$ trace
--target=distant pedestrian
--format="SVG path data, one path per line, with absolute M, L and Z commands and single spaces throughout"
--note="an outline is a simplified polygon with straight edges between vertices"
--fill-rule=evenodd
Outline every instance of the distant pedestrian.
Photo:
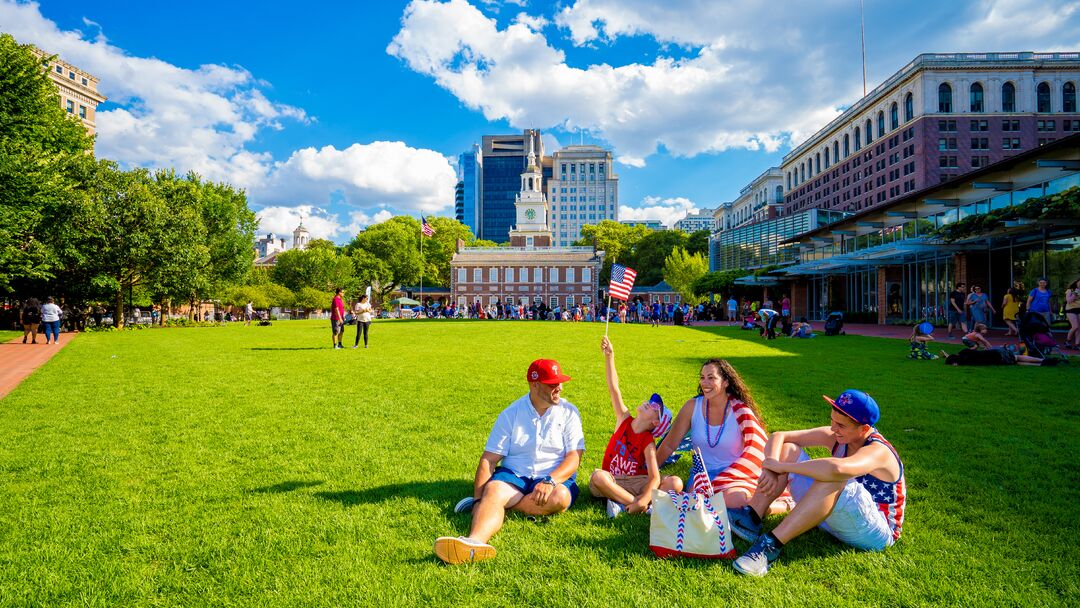
M 729 298 L 726 303 L 727 309 L 727 320 L 733 323 L 733 324 L 737 324 L 737 315 L 738 303 L 732 294 Z
M 60 307 L 55 304 L 54 298 L 50 296 L 46 299 L 46 304 L 41 307 L 41 319 L 46 339 L 46 344 L 50 344 L 50 336 L 54 344 L 59 344 L 59 337 L 60 321 L 62 314 Z
M 245 326 L 250 326 L 252 320 L 254 316 L 253 302 L 250 299 L 245 306 Z
M 967 331 L 967 324 L 965 320 L 966 297 L 965 292 L 966 290 L 964 282 L 959 282 L 954 285 L 954 290 L 949 294 L 948 299 L 949 304 L 948 313 L 947 337 L 951 338 L 953 329 L 960 328 L 966 335 Z
M 1004 336 L 1019 336 L 1018 329 L 1016 324 L 1020 314 L 1020 309 L 1023 302 L 1022 288 L 1019 282 L 1014 282 L 1013 286 L 1008 290 L 1003 299 L 1002 308 L 1003 320 L 1009 328 Z
M 344 317 L 345 313 L 344 306 L 344 302 L 342 298 L 342 288 L 337 288 L 332 302 L 331 309 L 332 341 L 334 349 L 343 349 L 341 342 L 344 328 Z
M 1027 300 L 1027 310 L 1033 312 L 1037 312 L 1045 318 L 1047 324 L 1052 324 L 1051 299 L 1052 293 L 1048 288 L 1048 282 L 1046 278 L 1040 278 L 1037 283 L 1037 287 L 1031 291 Z
M 36 338 L 41 320 L 41 309 L 39 301 L 35 298 L 29 298 L 20 310 L 20 322 L 24 330 L 24 334 L 22 342 L 25 344 L 27 340 L 27 336 L 31 336 L 32 340 L 31 344 L 36 344 Z
M 993 315 L 996 311 L 990 303 L 988 296 L 983 292 L 980 286 L 974 285 L 967 299 L 970 314 L 973 324 L 984 324 L 989 325 Z
M 354 307 L 354 311 L 357 325 L 356 338 L 354 345 L 354 349 L 358 348 L 362 332 L 365 348 L 368 348 L 368 334 L 373 310 L 367 295 L 362 295 Z

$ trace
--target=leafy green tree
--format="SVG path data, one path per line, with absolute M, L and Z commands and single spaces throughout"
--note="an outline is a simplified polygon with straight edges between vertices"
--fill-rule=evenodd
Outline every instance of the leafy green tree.
M 728 294 L 733 290 L 735 279 L 750 274 L 745 270 L 740 269 L 726 271 L 708 272 L 697 279 L 692 286 L 694 291 L 698 296 L 702 296 L 710 294 Z
M 665 261 L 677 247 L 685 248 L 687 244 L 687 234 L 680 230 L 666 230 L 664 231 L 651 231 L 637 243 L 633 253 L 631 266 L 637 271 L 637 282 L 642 285 L 655 285 L 663 278 Z
M 406 216 L 395 216 L 384 222 L 370 226 L 354 238 L 346 248 L 358 264 L 364 264 L 357 269 L 360 276 L 371 277 L 370 285 L 380 301 L 400 286 L 414 284 L 419 281 L 421 265 L 420 248 L 420 223 L 417 219 Z M 359 255 L 358 251 L 366 252 Z
M 299 309 L 309 312 L 320 309 L 329 309 L 333 299 L 333 294 L 310 287 L 303 287 L 295 293 L 294 306 Z
M 509 242 L 499 243 L 490 240 L 482 239 L 476 239 L 468 243 L 468 246 L 473 247 L 483 247 L 487 248 L 500 247 L 509 247 Z
M 336 287 L 351 288 L 355 282 L 355 271 L 352 259 L 329 241 L 316 239 L 310 242 L 307 249 L 286 251 L 279 254 L 273 272 L 273 281 L 297 293 L 304 288 L 310 288 L 323 292 L 332 292 Z
M 0 34 L 0 290 L 9 290 L 19 282 L 48 280 L 64 265 L 56 247 L 71 236 L 68 223 L 74 212 L 85 200 L 85 178 L 92 169 L 92 140 L 76 117 L 68 114 L 61 108 L 56 87 L 48 78 L 42 61 L 8 34 Z
M 474 236 L 468 227 L 455 219 L 443 217 L 431 217 L 427 220 L 436 233 L 431 237 L 425 238 L 423 243 L 424 265 L 424 271 L 423 276 L 425 285 L 449 286 L 450 278 L 450 262 L 456 250 L 456 243 L 459 238 L 467 244 L 474 240 Z
M 633 252 L 640 242 L 653 231 L 643 226 L 631 226 L 610 220 L 605 220 L 595 225 L 586 225 L 582 227 L 581 238 L 573 244 L 579 246 L 593 246 L 605 252 L 605 260 L 599 278 L 601 284 L 607 283 L 610 279 L 610 272 L 611 264 L 615 262 L 632 266 L 638 273 L 638 284 L 653 284 L 651 283 L 641 283 L 641 269 L 634 265 Z
M 664 278 L 668 284 L 680 294 L 684 302 L 692 302 L 697 299 L 697 294 L 694 288 L 694 283 L 708 272 L 708 264 L 704 255 L 697 253 L 691 254 L 681 247 L 676 247 L 664 262 Z
M 709 240 L 711 231 L 704 229 L 689 234 L 686 248 L 689 253 L 694 254 L 701 254 L 708 258 L 709 252 Z
M 144 169 L 121 171 L 113 161 L 99 161 L 94 172 L 90 199 L 79 218 L 82 249 L 93 253 L 82 257 L 86 274 L 92 285 L 111 295 L 117 313 L 124 311 L 124 295 L 158 274 L 161 266 L 170 264 L 165 258 L 173 252 L 171 247 L 162 245 L 170 239 L 166 233 L 170 210 L 159 194 L 148 171 Z M 115 314 L 115 324 L 120 328 L 124 322 L 124 314 Z

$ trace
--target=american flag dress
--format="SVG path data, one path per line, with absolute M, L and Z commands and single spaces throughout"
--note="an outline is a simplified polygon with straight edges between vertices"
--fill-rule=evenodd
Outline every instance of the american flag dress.
M 874 442 L 882 444 L 892 452 L 900 467 L 899 479 L 894 482 L 887 482 L 868 474 L 862 475 L 855 478 L 868 492 L 885 518 L 892 533 L 893 543 L 900 538 L 905 512 L 905 507 L 907 495 L 906 488 L 906 482 L 903 463 L 894 447 L 875 429 L 868 438 L 864 446 Z M 834 444 L 832 451 L 833 457 L 845 457 L 847 452 L 846 445 L 840 444 Z

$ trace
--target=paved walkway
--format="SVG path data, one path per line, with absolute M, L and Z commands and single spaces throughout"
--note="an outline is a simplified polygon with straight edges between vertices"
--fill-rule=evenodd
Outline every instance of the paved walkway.
M 59 345 L 44 344 L 44 334 L 38 334 L 38 344 L 22 344 L 22 338 L 17 338 L 6 343 L 0 343 L 0 400 L 4 397 L 35 370 L 46 362 L 69 343 L 78 333 L 62 333 Z

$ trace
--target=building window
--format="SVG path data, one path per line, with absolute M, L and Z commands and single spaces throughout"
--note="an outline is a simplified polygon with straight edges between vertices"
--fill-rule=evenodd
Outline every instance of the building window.
M 74 101 L 68 100 L 66 102 L 66 111 L 69 113 L 74 113 L 75 109 L 74 105 Z
M 1036 122 L 1037 131 L 1041 132 L 1048 131 L 1056 131 L 1056 120 L 1040 120 Z
M 1050 87 L 1048 83 L 1044 82 L 1038 85 L 1037 90 L 1037 112 L 1042 113 L 1047 113 L 1051 112 L 1051 100 Z
M 833 148 L 833 162 L 838 163 L 840 159 L 839 145 L 839 141 L 834 141 Z
M 56 73 L 61 74 L 63 74 L 63 69 L 61 66 L 57 65 L 55 68 Z
M 1003 138 L 1003 144 L 1002 149 L 1007 150 L 1020 150 L 1020 138 Z
M 971 150 L 989 150 L 989 142 L 988 138 L 971 138 Z
M 905 96 L 904 111 L 904 118 L 905 122 L 912 120 L 914 116 L 913 105 L 913 96 L 910 92 Z
M 1002 120 L 1002 131 L 1009 132 L 1018 132 L 1020 129 L 1019 120 Z
M 514 275 L 514 267 L 508 267 L 505 271 L 505 282 L 510 283 L 515 282 Z
M 885 115 L 883 111 L 879 111 L 877 119 L 878 127 L 878 131 L 877 135 L 879 139 L 885 135 Z
M 533 275 L 533 283 L 543 283 L 543 276 L 541 267 L 535 267 Z
M 850 138 L 848 134 L 845 134 L 843 140 L 843 157 L 846 158 L 850 155 Z M 789 188 L 790 190 L 790 183 Z
M 821 156 L 818 152 L 815 156 L 814 170 L 814 174 L 820 174 L 821 170 Z
M 466 282 L 467 278 L 467 273 L 465 268 L 457 268 L 457 279 L 458 283 L 462 283 Z
M 984 93 L 982 85 L 976 82 L 971 85 L 969 97 L 970 111 L 973 113 L 982 113 L 984 110 Z
M 1001 93 L 1002 97 L 1002 112 L 1016 112 L 1015 93 L 1015 86 L 1010 82 L 1006 82 L 1002 87 Z
M 826 147 L 824 153 L 825 167 L 827 170 L 830 166 L 830 151 L 828 147 Z
M 987 120 L 970 120 L 970 130 L 974 132 L 983 131 L 988 131 L 989 129 Z
M 957 130 L 957 122 L 954 120 L 939 120 L 938 123 L 939 132 L 944 133 L 955 133 Z
M 890 108 L 890 129 L 894 130 L 898 128 L 899 124 L 898 106 L 894 101 Z
M 854 132 L 854 150 L 858 152 L 861 148 L 861 144 L 860 129 L 859 127 L 855 127 Z
M 574 267 L 568 267 L 566 270 L 566 283 L 575 283 L 576 281 L 575 274 L 576 276 L 576 271 Z
M 1063 112 L 1073 113 L 1077 111 L 1076 96 L 1076 86 L 1071 82 L 1066 82 L 1063 87 L 1062 108 Z
M 81 83 L 83 86 L 87 86 L 88 84 L 88 80 L 85 78 L 81 78 Z
M 938 143 L 938 151 L 951 151 L 957 149 L 957 138 L 939 138 Z
M 473 268 L 473 282 L 478 283 L 482 282 L 482 268 Z
M 79 114 L 80 118 L 85 119 L 86 119 L 87 114 L 87 110 L 86 106 L 82 105 L 79 105 Z
M 947 83 L 943 83 L 939 85 L 938 94 L 938 109 L 939 113 L 952 113 L 952 91 L 951 86 Z
M 868 145 L 872 143 L 873 139 L 873 127 L 871 119 L 867 119 L 865 123 L 865 127 L 866 143 Z
M 591 283 L 591 273 L 592 269 L 590 267 L 586 267 L 582 269 L 582 282 L 589 284 Z
M 73 81 L 77 80 L 76 79 L 76 74 L 72 71 L 70 71 L 69 74 L 69 79 Z

